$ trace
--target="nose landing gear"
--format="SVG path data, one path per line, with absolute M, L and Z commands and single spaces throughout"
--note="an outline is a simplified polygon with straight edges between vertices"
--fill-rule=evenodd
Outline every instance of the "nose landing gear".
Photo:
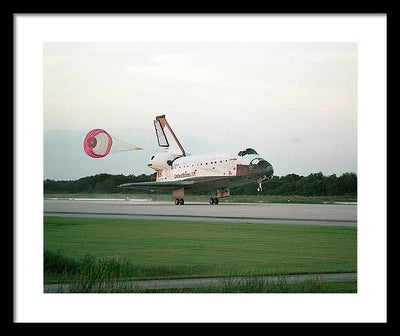
M 264 175 L 264 176 L 257 179 L 258 185 L 257 192 L 262 192 L 263 188 L 262 190 L 262 183 L 264 183 L 270 179 L 272 178 L 272 176 L 268 176 Z

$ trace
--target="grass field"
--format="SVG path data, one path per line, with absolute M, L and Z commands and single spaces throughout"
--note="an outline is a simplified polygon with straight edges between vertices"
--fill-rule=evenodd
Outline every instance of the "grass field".
M 118 279 L 143 279 L 262 275 L 308 273 L 349 272 L 357 272 L 357 229 L 352 227 L 338 227 L 279 225 L 241 223 L 174 221 L 127 219 L 113 219 L 58 217 L 50 217 L 44 216 L 44 250 L 47 254 L 45 260 L 53 258 L 57 264 L 61 259 L 70 265 L 72 270 L 78 265 L 98 263 L 118 266 Z M 65 270 L 60 272 L 45 268 L 45 282 L 56 282 L 69 276 Z M 77 274 L 71 271 L 70 276 Z
M 229 283 L 217 286 L 198 288 L 182 288 L 141 290 L 135 289 L 125 290 L 121 288 L 120 291 L 123 292 L 150 293 L 357 293 L 357 282 L 334 282 L 310 281 L 294 284 L 288 284 L 284 282 L 277 284 L 262 284 L 256 281 L 251 281 L 236 285 L 229 284 Z

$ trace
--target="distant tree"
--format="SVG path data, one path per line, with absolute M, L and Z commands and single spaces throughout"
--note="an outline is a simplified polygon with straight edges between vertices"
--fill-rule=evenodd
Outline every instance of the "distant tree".
M 275 176 L 265 184 L 261 193 L 265 195 L 287 195 L 318 196 L 357 195 L 357 176 L 354 172 L 345 173 L 338 177 L 334 174 L 329 176 L 325 176 L 320 172 L 316 173 L 312 173 L 307 176 L 300 176 L 296 174 L 289 174 L 285 176 Z M 43 181 L 44 193 L 126 193 L 131 191 L 129 189 L 117 188 L 118 185 L 125 183 L 146 182 L 155 180 L 155 174 L 128 175 L 112 175 L 103 173 L 91 176 L 84 177 L 77 180 L 59 181 L 47 179 Z M 232 195 L 253 195 L 257 194 L 257 182 L 253 182 L 230 188 Z M 197 194 L 208 194 L 210 191 L 201 191 Z M 142 192 L 135 189 L 135 193 Z
M 340 193 L 343 194 L 356 194 L 357 190 L 357 177 L 355 173 L 351 172 L 352 173 L 343 173 L 338 179 L 338 188 Z

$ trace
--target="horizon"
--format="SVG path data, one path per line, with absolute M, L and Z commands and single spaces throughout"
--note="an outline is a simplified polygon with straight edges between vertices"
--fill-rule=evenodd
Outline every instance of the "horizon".
M 189 153 L 227 151 L 238 148 L 252 148 L 273 165 L 276 174 L 285 175 L 291 172 L 304 175 L 318 170 L 326 174 L 339 174 L 350 171 L 357 172 L 357 43 L 247 43 L 235 42 L 231 43 L 44 43 L 43 52 L 44 126 L 43 130 L 44 164 L 43 177 L 51 179 L 71 179 L 100 172 L 128 174 L 146 174 L 153 170 L 147 167 L 150 157 L 159 151 L 152 121 L 157 115 L 164 114 L 184 148 Z M 113 154 L 101 159 L 94 159 L 85 155 L 82 144 L 86 133 L 93 128 L 102 128 L 117 138 L 141 147 L 146 150 Z
M 144 175 L 146 176 L 150 176 L 156 173 L 155 171 L 154 173 L 146 174 L 145 173 L 139 174 L 119 174 L 101 173 L 97 173 L 93 175 L 89 175 L 80 177 L 76 179 L 70 180 L 66 180 L 44 179 L 43 181 L 49 180 L 52 181 L 60 182 L 67 181 L 77 181 L 77 180 L 100 175 L 118 176 L 121 175 L 126 177 L 131 176 L 137 177 L 140 176 Z M 290 175 L 295 175 L 301 177 L 309 177 L 310 175 L 314 175 L 321 174 L 325 177 L 329 177 L 335 175 L 336 177 L 340 177 L 346 174 L 353 174 L 357 176 L 356 172 L 347 171 L 349 172 L 344 172 L 339 175 L 338 174 L 334 174 L 326 175 L 321 172 L 312 172 L 307 175 L 300 175 L 295 173 L 291 173 L 284 175 L 273 175 L 273 178 L 279 178 L 286 177 Z

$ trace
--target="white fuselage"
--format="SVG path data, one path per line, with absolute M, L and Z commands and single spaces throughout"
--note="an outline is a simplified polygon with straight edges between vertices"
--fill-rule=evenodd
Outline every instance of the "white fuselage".
M 160 153 L 152 158 L 152 159 L 149 163 L 149 167 L 153 168 L 157 173 L 156 181 L 171 181 L 184 180 L 189 178 L 204 177 L 232 177 L 238 175 L 238 165 L 248 165 L 258 159 L 263 159 L 257 154 L 249 154 L 244 156 L 240 156 L 232 154 L 208 154 L 190 155 L 183 157 L 174 158 L 172 165 L 166 164 L 167 160 L 166 153 Z M 166 162 L 163 164 L 160 162 Z

